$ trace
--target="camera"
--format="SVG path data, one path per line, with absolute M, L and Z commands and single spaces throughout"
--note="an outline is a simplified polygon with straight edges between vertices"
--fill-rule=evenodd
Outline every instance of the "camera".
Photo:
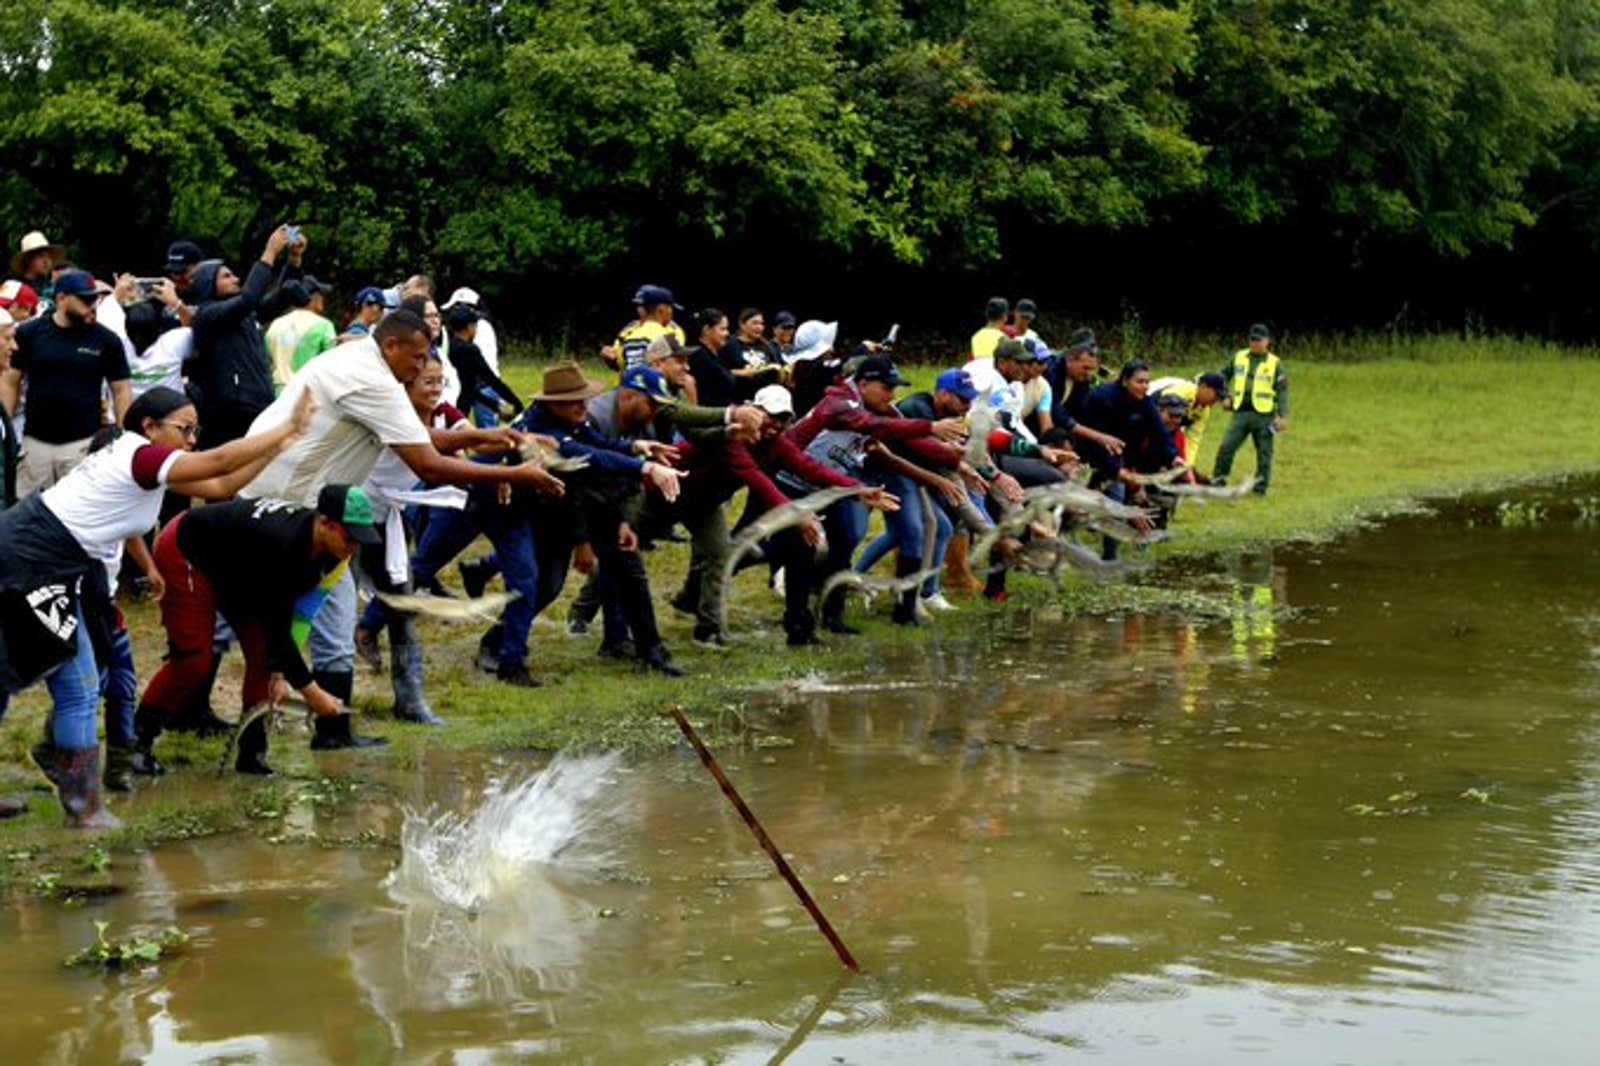
M 149 298 L 158 295 L 162 287 L 168 279 L 160 277 L 141 277 L 135 279 L 136 291 L 141 298 Z
M 295 244 L 300 240 L 301 234 L 298 227 L 290 224 L 284 224 L 283 229 L 288 244 Z

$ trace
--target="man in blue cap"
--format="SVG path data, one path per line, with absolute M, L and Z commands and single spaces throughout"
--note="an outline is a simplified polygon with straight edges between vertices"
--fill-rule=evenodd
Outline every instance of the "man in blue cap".
M 368 286 L 358 291 L 352 301 L 353 317 L 338 339 L 340 343 L 370 335 L 372 330 L 381 319 L 388 306 L 383 290 L 375 286 Z
M 686 343 L 684 332 L 673 320 L 674 312 L 681 309 L 671 290 L 655 285 L 647 284 L 641 286 L 634 295 L 634 303 L 638 311 L 638 320 L 622 330 L 613 345 L 602 350 L 602 356 L 609 365 L 620 370 L 647 365 L 646 352 L 651 342 L 660 336 L 672 336 L 680 346 Z

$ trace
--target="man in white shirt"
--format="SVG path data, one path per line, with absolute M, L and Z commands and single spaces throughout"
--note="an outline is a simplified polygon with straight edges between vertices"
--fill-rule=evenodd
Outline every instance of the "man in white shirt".
M 561 496 L 562 482 L 534 464 L 512 466 L 477 463 L 443 456 L 432 445 L 430 433 L 413 408 L 405 388 L 421 371 L 429 345 L 429 329 L 421 317 L 401 308 L 383 319 L 370 337 L 343 344 L 311 361 L 292 378 L 275 402 L 259 415 L 251 431 L 258 432 L 289 419 L 301 394 L 309 389 L 317 406 L 306 435 L 274 459 L 240 494 L 252 498 L 273 497 L 313 508 L 324 484 L 363 484 L 385 448 L 393 450 L 424 483 L 435 484 L 507 483 Z M 331 591 L 314 620 L 308 650 L 317 684 L 349 706 L 354 673 L 355 584 L 349 573 Z M 364 746 L 375 741 L 353 735 L 348 714 L 317 719 L 319 748 Z M 507 429 L 504 443 L 514 446 L 518 436 Z

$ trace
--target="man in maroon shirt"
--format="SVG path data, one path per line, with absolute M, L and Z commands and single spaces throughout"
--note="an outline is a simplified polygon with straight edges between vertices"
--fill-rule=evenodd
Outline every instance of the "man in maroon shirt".
M 818 488 L 861 487 L 860 482 L 810 458 L 783 434 L 793 416 L 792 398 L 783 385 L 769 385 L 757 391 L 753 403 L 762 413 L 762 424 L 753 436 L 739 427 L 691 441 L 680 448 L 680 464 L 692 475 L 684 480 L 684 489 L 674 508 L 657 507 L 651 523 L 681 521 L 692 535 L 693 555 L 685 589 L 673 602 L 683 606 L 693 605 L 697 619 L 695 638 L 701 645 L 721 646 L 725 564 L 730 547 L 723 505 L 739 488 L 747 488 L 757 514 L 786 505 L 795 497 Z M 769 543 L 768 556 L 786 569 L 784 625 L 789 646 L 816 644 L 816 620 L 808 602 L 815 583 L 816 551 L 824 543 L 823 522 L 814 515 L 798 526 L 778 532 Z M 889 510 L 896 506 L 893 496 L 874 488 L 861 496 L 865 505 Z

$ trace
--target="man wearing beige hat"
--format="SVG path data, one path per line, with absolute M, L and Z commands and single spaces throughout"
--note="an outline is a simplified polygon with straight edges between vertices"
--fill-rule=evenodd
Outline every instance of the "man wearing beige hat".
M 47 303 L 54 296 L 51 286 L 53 269 L 66 257 L 64 247 L 51 242 L 42 232 L 34 231 L 24 235 L 19 244 L 19 249 L 10 260 L 10 274 L 31 286 L 41 300 Z

